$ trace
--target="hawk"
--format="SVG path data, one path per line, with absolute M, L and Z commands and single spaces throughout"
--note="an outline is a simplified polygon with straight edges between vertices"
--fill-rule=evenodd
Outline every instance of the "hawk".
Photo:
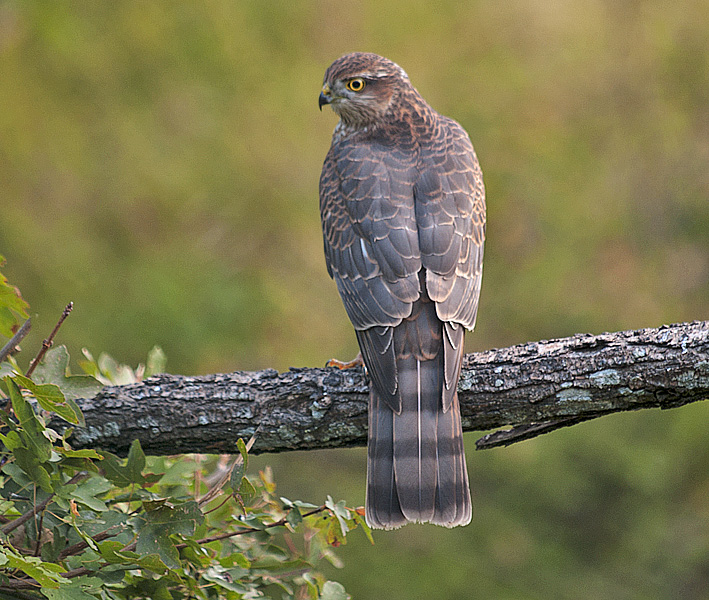
M 350 53 L 336 60 L 326 71 L 318 106 L 330 105 L 339 117 L 320 178 L 320 206 L 327 266 L 353 325 L 370 382 L 366 522 L 373 528 L 393 529 L 410 522 L 428 522 L 448 527 L 470 523 L 472 511 L 457 390 L 463 356 L 464 330 L 474 327 L 481 283 L 485 219 L 485 196 L 481 169 L 467 133 L 457 122 L 434 111 L 411 84 L 406 72 L 394 62 L 372 53 Z

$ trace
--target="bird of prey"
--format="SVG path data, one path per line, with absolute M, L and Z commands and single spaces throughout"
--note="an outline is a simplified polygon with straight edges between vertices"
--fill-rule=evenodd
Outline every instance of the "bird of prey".
M 457 390 L 463 355 L 464 330 L 474 327 L 481 283 L 485 219 L 485 195 L 481 169 L 467 133 L 456 121 L 436 113 L 413 87 L 405 71 L 394 62 L 372 53 L 350 53 L 336 60 L 326 71 L 318 106 L 330 105 L 339 117 L 320 178 L 320 206 L 327 266 L 355 329 L 363 361 L 370 380 L 366 521 L 373 528 L 393 529 L 410 522 L 428 522 L 448 527 L 470 523 L 472 511 Z

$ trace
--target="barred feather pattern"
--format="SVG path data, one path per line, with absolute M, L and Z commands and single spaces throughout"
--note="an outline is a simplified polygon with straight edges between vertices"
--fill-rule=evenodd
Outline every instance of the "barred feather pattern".
M 326 73 L 319 104 L 330 104 L 340 117 L 320 179 L 320 203 L 326 262 L 354 327 L 370 380 L 368 459 L 366 518 L 371 527 L 391 529 L 409 522 L 429 522 L 449 527 L 469 523 L 472 512 L 457 391 L 463 354 L 464 330 L 474 328 L 480 291 L 485 224 L 485 199 L 482 173 L 468 135 L 458 123 L 433 111 L 411 84 L 405 72 L 393 62 L 373 54 L 355 53 L 336 60 Z M 351 89 L 347 84 L 357 77 L 365 84 Z
M 414 304 L 412 315 L 396 327 L 387 328 L 391 334 L 391 343 L 385 347 L 377 343 L 382 337 L 371 329 L 356 333 L 367 364 L 378 363 L 377 358 L 388 354 L 383 362 L 393 367 L 384 380 L 398 382 L 396 393 L 381 389 L 373 382 L 370 392 L 366 518 L 371 527 L 389 529 L 396 528 L 408 522 L 428 522 L 448 527 L 467 524 L 471 520 L 472 510 L 464 450 L 459 407 L 456 388 L 463 348 L 463 327 L 452 329 L 439 320 L 433 303 L 425 296 Z M 446 385 L 446 370 L 455 373 Z

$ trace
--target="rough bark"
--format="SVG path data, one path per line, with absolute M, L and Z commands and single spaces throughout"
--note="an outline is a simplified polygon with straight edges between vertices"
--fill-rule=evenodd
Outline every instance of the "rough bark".
M 598 335 L 579 334 L 563 339 L 535 342 L 466 355 L 459 387 L 464 430 L 484 431 L 505 426 L 513 427 L 478 439 L 478 449 L 507 444 L 610 413 L 654 407 L 671 408 L 709 398 L 709 321 Z M 258 427 L 253 453 L 364 445 L 366 441 L 368 385 L 362 369 L 300 368 L 280 374 L 274 370 L 196 376 L 158 375 L 139 384 L 104 388 L 96 398 L 78 401 L 86 417 L 86 428 L 74 432 L 73 445 L 98 447 L 124 455 L 134 439 L 139 438 L 146 454 L 235 453 L 237 438 L 249 438 Z

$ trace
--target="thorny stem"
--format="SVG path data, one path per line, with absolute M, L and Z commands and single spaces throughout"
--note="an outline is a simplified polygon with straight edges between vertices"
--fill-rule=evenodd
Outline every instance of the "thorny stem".
M 43 341 L 42 346 L 37 355 L 31 362 L 25 374 L 26 377 L 30 377 L 34 370 L 51 346 L 52 346 L 54 338 L 64 321 L 69 315 L 73 308 L 73 302 L 70 302 L 64 309 L 61 316 L 50 335 Z

